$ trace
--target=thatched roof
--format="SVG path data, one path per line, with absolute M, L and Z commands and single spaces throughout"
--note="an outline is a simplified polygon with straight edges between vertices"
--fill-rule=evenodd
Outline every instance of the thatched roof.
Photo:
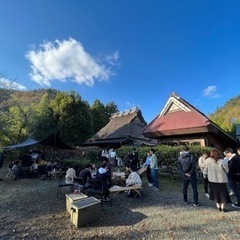
M 119 144 L 119 145 L 123 144 L 139 142 L 141 145 L 141 142 L 151 143 L 151 140 L 143 136 L 142 132 L 144 128 L 147 124 L 145 121 L 139 108 L 135 107 L 136 108 L 129 109 L 124 111 L 118 112 L 112 115 L 108 124 L 99 131 L 88 140 L 84 145 L 111 145 L 111 144 L 115 145 Z

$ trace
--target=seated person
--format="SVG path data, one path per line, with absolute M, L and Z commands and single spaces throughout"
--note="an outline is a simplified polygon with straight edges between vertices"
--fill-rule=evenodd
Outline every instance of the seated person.
M 106 161 L 103 161 L 101 166 L 97 171 L 96 175 L 96 179 L 100 179 L 103 180 L 104 199 L 102 200 L 107 201 L 109 201 L 109 197 L 108 199 L 109 193 L 109 189 L 111 186 L 111 173 L 108 168 L 108 165 Z
M 30 172 L 33 174 L 36 174 L 38 170 L 38 164 L 39 166 L 38 159 L 36 159 L 32 164 L 30 168 Z
M 92 179 L 93 178 L 97 177 L 96 176 L 97 171 L 96 164 L 92 164 L 91 167 L 92 165 L 91 170 Z
M 135 166 L 130 165 L 128 168 L 128 169 L 130 173 L 127 179 L 126 180 L 126 186 L 131 186 L 135 185 L 138 186 L 142 186 L 142 181 L 139 175 L 136 171 L 136 170 Z
M 61 162 L 59 161 L 61 160 L 55 159 L 52 165 L 52 169 L 56 169 L 56 171 L 62 170 L 60 169 L 63 167 L 63 163 Z
M 19 161 L 15 161 L 14 165 L 13 165 L 12 169 L 14 176 L 14 180 L 18 180 L 16 179 L 18 178 L 20 174 L 20 170 Z
M 128 169 L 130 173 L 127 179 L 126 180 L 126 187 L 129 186 L 142 186 L 142 181 L 139 175 L 136 171 L 136 167 L 131 165 L 128 168 Z M 130 196 L 130 197 L 132 196 L 132 192 L 133 191 L 129 190 L 126 192 L 126 196 Z
M 92 178 L 91 171 L 92 166 L 89 164 L 87 164 L 85 168 L 81 170 L 78 177 L 83 179 L 85 184 L 87 183 L 87 180 Z
M 32 164 L 32 160 L 31 156 L 27 154 L 28 155 L 24 155 L 20 157 L 22 163 L 21 164 L 22 167 L 30 167 Z
M 68 184 L 73 184 L 74 180 L 75 177 L 76 179 L 76 172 L 73 168 L 69 168 L 66 173 L 65 179 L 65 183 Z

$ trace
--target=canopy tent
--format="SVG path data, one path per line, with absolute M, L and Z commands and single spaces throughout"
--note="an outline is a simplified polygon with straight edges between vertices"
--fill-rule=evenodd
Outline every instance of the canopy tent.
M 37 144 L 41 144 L 57 148 L 62 149 L 73 149 L 65 143 L 63 141 L 56 132 L 48 137 L 40 141 L 38 141 L 32 138 L 29 138 L 23 142 L 19 144 L 3 147 L 5 149 L 10 149 L 24 147 L 33 145 Z
M 40 144 L 42 144 L 58 148 L 63 149 L 73 149 L 73 148 L 69 146 L 64 142 L 63 141 L 57 133 L 55 133 L 46 138 L 38 142 Z
M 3 149 L 10 149 L 24 147 L 36 144 L 38 143 L 38 141 L 32 138 L 29 138 L 24 141 L 24 142 L 17 144 L 3 147 Z

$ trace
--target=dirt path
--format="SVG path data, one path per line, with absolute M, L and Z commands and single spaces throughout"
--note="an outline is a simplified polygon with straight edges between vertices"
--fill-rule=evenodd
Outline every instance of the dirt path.
M 69 215 L 66 210 L 65 189 L 58 200 L 56 197 L 57 185 L 57 180 L 43 180 L 35 178 L 29 179 L 21 179 L 16 181 L 6 178 L 0 182 L 0 190 L 1 194 L 0 201 L 0 240 L 18 239 L 37 239 L 42 240 L 63 239 L 143 239 L 225 239 L 240 239 L 240 212 L 231 208 L 229 212 L 225 213 L 220 213 L 215 209 L 214 204 L 206 199 L 202 190 L 203 186 L 200 183 L 200 207 L 193 207 L 192 204 L 186 205 L 182 205 L 181 185 L 181 181 L 177 180 L 171 180 L 169 176 L 161 175 L 160 180 L 161 187 L 159 192 L 154 192 L 144 182 L 144 200 L 127 198 L 123 194 L 119 194 L 118 198 L 114 199 L 112 208 L 109 203 L 104 203 L 99 219 L 81 228 L 77 228 L 71 223 Z M 6 169 L 0 172 L 1 176 L 5 176 Z

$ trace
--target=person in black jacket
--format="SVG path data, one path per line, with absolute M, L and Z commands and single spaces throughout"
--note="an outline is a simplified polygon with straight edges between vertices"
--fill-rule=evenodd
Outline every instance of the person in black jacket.
M 87 164 L 85 168 L 81 170 L 78 177 L 83 179 L 85 184 L 86 182 L 87 184 L 87 180 L 89 179 L 92 179 L 91 170 L 92 167 L 91 164 Z
M 139 160 L 138 158 L 138 154 L 136 150 L 136 148 L 133 148 L 132 152 L 130 153 L 128 157 L 129 157 L 129 165 L 134 166 L 136 170 L 137 169 L 138 169 Z
M 190 153 L 189 152 L 189 148 L 187 147 L 185 147 L 181 153 L 178 159 L 178 166 L 181 172 L 182 172 L 183 180 L 183 199 L 185 204 L 187 204 L 189 203 L 188 199 L 188 195 L 187 192 L 189 183 L 191 183 L 191 184 L 193 191 L 194 206 L 199 206 L 198 197 L 197 181 L 196 166 L 196 162 L 194 159 L 193 155 Z
M 4 153 L 2 153 L 4 152 L 0 153 L 0 168 L 2 168 L 4 160 Z M 0 182 L 1 181 L 4 179 L 0 178 Z
M 104 197 L 103 201 L 109 201 L 109 197 L 108 199 L 109 193 L 109 189 L 111 186 L 111 171 L 108 167 L 108 163 L 105 161 L 103 161 L 101 166 L 97 171 L 96 175 L 96 179 L 98 179 L 102 180 L 103 183 Z
M 240 178 L 240 157 L 234 153 L 234 150 L 230 148 L 227 148 L 224 152 L 226 156 L 228 159 L 228 164 L 229 170 L 228 174 L 229 184 L 230 184 L 235 195 L 237 199 L 237 202 L 234 204 L 231 205 L 236 208 L 240 208 L 240 193 L 239 189 L 240 185 L 239 186 Z

